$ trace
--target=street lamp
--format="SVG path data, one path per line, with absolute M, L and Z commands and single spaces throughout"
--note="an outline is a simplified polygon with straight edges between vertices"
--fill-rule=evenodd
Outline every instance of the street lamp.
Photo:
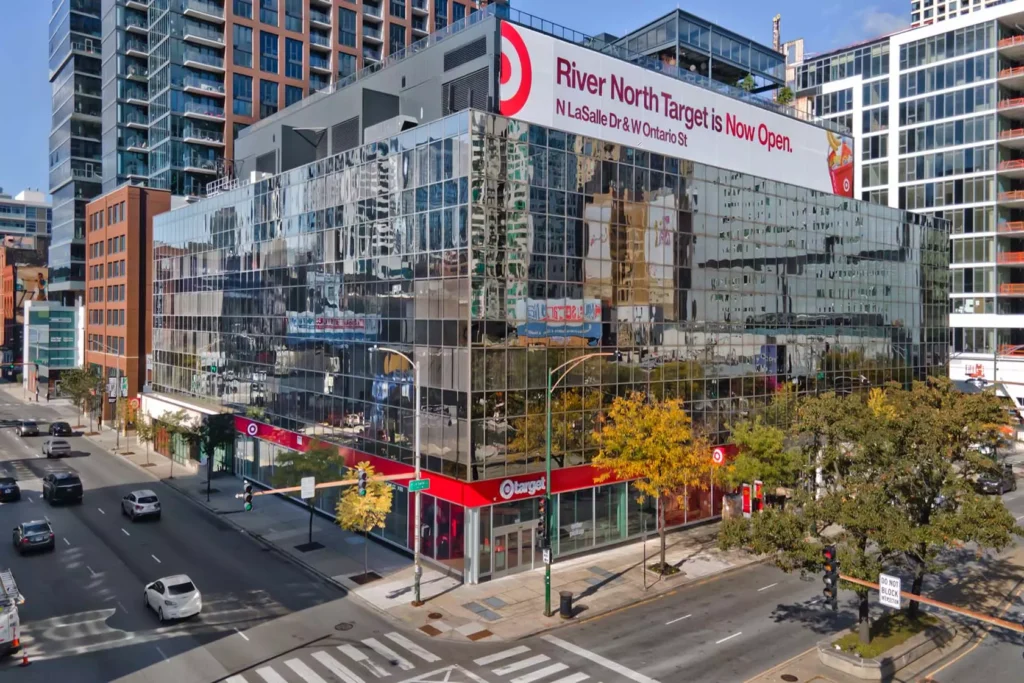
M 548 518 L 544 520 L 545 538 L 545 543 L 550 544 L 552 511 L 551 480 L 551 444 L 552 440 L 551 425 L 551 400 L 552 392 L 558 385 L 570 372 L 587 359 L 606 356 L 617 356 L 618 352 L 602 352 L 588 354 L 572 359 L 549 371 L 547 378 L 546 413 L 545 503 L 545 513 Z M 547 551 L 544 555 L 545 565 L 545 616 L 552 617 L 551 602 L 551 567 L 552 553 L 549 546 Z M 555 381 L 554 376 L 561 368 L 567 368 Z
M 414 377 L 414 401 L 415 405 L 414 420 L 414 439 L 415 479 L 419 480 L 421 476 L 421 451 L 420 432 L 421 388 L 419 364 L 405 353 L 393 348 L 374 345 L 370 348 L 371 352 L 388 352 L 399 356 L 407 361 L 413 369 Z M 422 605 L 421 594 L 421 579 L 422 575 L 421 554 L 421 491 L 417 489 L 414 493 L 414 599 L 411 604 L 418 607 Z

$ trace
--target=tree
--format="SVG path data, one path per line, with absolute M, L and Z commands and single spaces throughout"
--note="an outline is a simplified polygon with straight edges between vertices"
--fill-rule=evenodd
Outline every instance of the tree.
M 85 367 L 69 369 L 63 372 L 61 376 L 61 382 L 62 390 L 72 399 L 73 403 L 79 410 L 79 425 L 75 425 L 81 427 L 84 413 L 94 392 L 98 391 L 102 386 L 102 381 L 100 377 Z
M 782 105 L 789 105 L 795 98 L 793 91 L 788 86 L 784 86 L 776 93 L 776 102 Z
M 552 396 L 551 406 L 552 420 L 552 459 L 560 467 L 566 466 L 568 458 L 576 458 L 583 462 L 586 451 L 596 449 L 592 427 L 601 407 L 602 399 L 600 391 L 588 389 L 582 394 L 576 390 L 567 390 Z M 546 424 L 545 401 L 526 402 L 527 416 L 513 420 L 512 426 L 515 435 L 508 443 L 509 452 L 520 456 L 527 460 L 543 460 L 546 452 Z
M 691 420 L 678 400 L 648 402 L 645 394 L 634 392 L 627 396 L 616 398 L 608 410 L 607 421 L 593 434 L 601 449 L 591 464 L 604 472 L 594 480 L 598 483 L 614 475 L 620 479 L 635 480 L 634 485 L 642 493 L 637 502 L 643 503 L 648 496 L 660 502 L 672 499 L 682 501 L 687 489 L 708 486 L 713 465 L 710 445 L 706 439 L 693 431 Z M 663 503 L 659 508 L 660 559 L 657 568 L 662 575 L 675 569 L 666 564 L 666 533 Z
M 753 91 L 756 86 L 756 82 L 752 74 L 748 73 L 745 77 L 738 82 L 738 87 L 745 91 L 749 93 Z
M 184 410 L 179 410 L 172 413 L 166 413 L 159 418 L 159 423 L 171 437 L 177 436 L 182 439 L 185 440 L 190 449 L 198 442 L 199 436 L 199 427 L 192 416 Z M 173 478 L 173 469 L 174 457 L 172 452 L 170 459 L 171 461 L 171 469 L 169 478 Z
M 365 470 L 368 480 L 365 495 L 360 495 L 357 486 L 349 486 L 342 495 L 336 506 L 336 517 L 339 525 L 346 530 L 364 535 L 364 579 L 368 579 L 368 533 L 376 528 L 383 528 L 387 515 L 391 512 L 393 491 L 391 487 L 386 481 L 374 481 L 375 471 L 370 462 L 361 462 L 354 468 L 348 468 L 346 479 L 358 479 L 359 470 Z
M 199 440 L 204 453 L 212 460 L 217 449 L 226 449 L 234 444 L 236 433 L 233 414 L 223 413 L 207 416 L 202 422 L 199 428 Z
M 278 456 L 273 478 L 276 487 L 286 487 L 298 485 L 303 477 L 314 476 L 317 482 L 325 482 L 333 479 L 344 467 L 344 461 L 338 452 L 337 447 L 315 439 L 305 452 L 289 450 Z
M 796 484 L 800 474 L 800 456 L 797 451 L 786 447 L 786 434 L 782 429 L 765 423 L 759 415 L 733 426 L 731 432 L 732 440 L 738 449 L 738 453 L 729 465 L 722 470 L 721 477 L 722 483 L 731 488 L 759 480 L 763 483 L 765 490 L 774 492 L 778 487 L 792 487 Z
M 146 450 L 146 467 L 151 466 L 150 457 L 150 446 L 155 440 L 157 431 L 155 421 L 142 415 L 137 415 L 135 427 L 137 442 L 145 444 Z

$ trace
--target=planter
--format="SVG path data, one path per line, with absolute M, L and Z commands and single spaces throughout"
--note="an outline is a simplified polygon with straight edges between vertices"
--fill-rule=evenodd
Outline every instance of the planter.
M 929 627 L 878 657 L 866 659 L 835 649 L 832 643 L 833 638 L 818 643 L 817 647 L 819 660 L 822 664 L 858 679 L 876 681 L 892 679 L 896 672 L 953 640 L 956 634 L 956 628 L 951 622 L 941 616 L 933 615 L 941 621 L 938 625 Z

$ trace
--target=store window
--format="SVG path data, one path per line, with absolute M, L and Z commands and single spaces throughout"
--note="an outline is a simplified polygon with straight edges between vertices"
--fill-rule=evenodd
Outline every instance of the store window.
M 594 521 L 594 505 L 595 489 L 590 488 L 559 495 L 558 515 L 555 527 L 557 533 L 558 545 L 557 551 L 558 555 L 564 555 L 588 549 L 594 545 L 595 538 Z
M 624 540 L 627 536 L 627 529 L 628 507 L 626 499 L 627 487 L 624 482 L 599 487 L 595 489 L 595 540 L 598 545 L 618 542 Z

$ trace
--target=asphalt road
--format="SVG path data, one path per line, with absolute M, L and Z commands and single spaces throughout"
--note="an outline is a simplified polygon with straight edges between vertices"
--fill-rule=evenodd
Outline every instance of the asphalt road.
M 53 419 L 57 413 L 43 406 L 5 406 L 0 406 L 0 471 L 16 475 L 23 492 L 22 501 L 0 505 L 0 529 L 10 530 L 19 522 L 46 517 L 55 527 L 56 552 L 20 557 L 6 538 L 0 540 L 0 566 L 11 568 L 27 603 L 19 610 L 32 667 L 17 671 L 19 681 L 43 681 L 56 674 L 62 680 L 105 682 L 221 638 L 237 638 L 241 649 L 246 642 L 239 632 L 289 613 L 342 597 L 341 591 L 312 577 L 299 567 L 257 543 L 175 491 L 81 437 L 71 437 L 73 457 L 49 460 L 41 456 L 42 437 L 19 438 L 9 426 L 17 418 Z M 144 607 L 142 587 L 158 578 L 180 573 L 188 574 L 202 592 L 205 606 L 199 618 L 161 625 L 155 615 Z M 83 504 L 53 507 L 41 500 L 41 477 L 53 470 L 77 471 L 85 486 Z M 142 487 L 156 491 L 163 506 L 162 520 L 133 522 L 119 513 L 122 495 Z M 385 629 L 383 619 L 347 599 L 339 604 L 339 617 L 371 632 Z M 6 678 L 16 663 L 9 661 L 0 666 Z M 253 663 L 266 657 L 262 652 L 252 652 Z

